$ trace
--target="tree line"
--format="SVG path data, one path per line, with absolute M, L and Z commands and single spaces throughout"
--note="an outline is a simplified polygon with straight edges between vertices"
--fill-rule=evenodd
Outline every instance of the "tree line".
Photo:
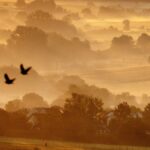
M 52 106 L 47 108 L 22 109 L 15 112 L 8 112 L 0 108 L 0 136 L 19 137 L 30 138 L 34 138 L 54 140 L 69 141 L 80 142 L 97 143 L 110 144 L 131 145 L 150 146 L 149 139 L 150 141 L 150 103 L 142 110 L 134 106 L 130 106 L 128 103 L 124 102 L 120 103 L 117 107 L 111 109 L 107 109 L 103 107 L 103 103 L 100 99 L 84 95 L 73 93 L 71 97 L 67 99 L 63 107 L 57 106 Z

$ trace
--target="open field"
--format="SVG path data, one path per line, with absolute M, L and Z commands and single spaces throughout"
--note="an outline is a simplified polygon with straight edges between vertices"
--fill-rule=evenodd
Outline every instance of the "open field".
M 140 147 L 124 146 L 113 146 L 97 144 L 84 144 L 80 143 L 62 142 L 51 141 L 39 140 L 31 140 L 23 139 L 5 138 L 0 138 L 0 150 L 150 150 L 150 146 L 149 148 L 144 147 Z

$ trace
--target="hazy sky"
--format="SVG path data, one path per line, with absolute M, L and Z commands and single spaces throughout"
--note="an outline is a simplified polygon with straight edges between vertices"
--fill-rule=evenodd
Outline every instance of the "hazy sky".
M 0 44 L 0 67 L 4 65 L 10 66 L 13 64 L 18 68 L 20 61 L 26 65 L 32 66 L 38 74 L 34 73 L 29 76 L 29 82 L 27 82 L 25 78 L 18 76 L 18 69 L 10 70 L 11 77 L 17 77 L 16 88 L 12 87 L 9 92 L 9 97 L 7 96 L 8 88 L 4 83 L 0 87 L 0 102 L 4 102 L 11 99 L 20 97 L 28 92 L 35 92 L 46 99 L 51 97 L 50 102 L 56 98 L 62 91 L 62 89 L 57 89 L 57 83 L 55 86 L 55 77 L 53 80 L 53 73 L 59 74 L 58 79 L 64 74 L 71 74 L 79 76 L 85 80 L 89 84 L 107 88 L 112 91 L 117 93 L 125 91 L 129 91 L 136 95 L 146 93 L 150 93 L 150 89 L 146 88 L 150 85 L 150 80 L 149 76 L 150 72 L 150 65 L 148 68 L 142 67 L 149 65 L 147 58 L 150 54 L 150 45 L 147 43 L 148 49 L 141 56 L 134 50 L 133 45 L 126 48 L 124 40 L 133 39 L 135 43 L 142 33 L 150 34 L 150 17 L 149 4 L 145 3 L 133 3 L 137 0 L 91 0 L 92 2 L 97 1 L 91 5 L 91 3 L 86 3 L 87 0 L 55 0 L 57 6 L 50 5 L 48 9 L 42 5 L 37 6 L 44 12 L 38 12 L 34 10 L 34 15 L 44 15 L 50 13 L 53 17 L 48 17 L 44 22 L 39 16 L 32 19 L 32 15 L 25 15 L 37 8 L 29 4 L 25 5 L 25 9 L 20 14 L 20 8 L 14 7 L 11 5 L 3 5 L 3 2 L 15 2 L 18 0 L 0 0 L 1 7 L 0 12 L 0 42 L 6 44 L 5 47 Z M 18 37 L 18 33 L 12 30 L 18 29 L 17 32 L 21 31 L 17 27 L 21 25 L 25 25 L 21 29 L 30 33 L 30 30 L 36 35 L 36 33 L 40 34 L 29 41 L 30 37 L 28 34 L 21 34 L 27 32 L 20 32 L 20 39 L 13 39 L 13 37 Z M 117 37 L 117 41 L 121 41 L 123 44 L 118 43 L 111 49 L 112 40 Z M 32 51 L 32 53 L 37 53 L 36 58 L 26 59 Z M 43 31 L 37 32 L 38 30 L 28 29 L 28 26 L 33 26 L 38 28 Z M 31 83 L 36 83 L 34 75 L 38 76 L 40 82 L 35 85 Z M 40 45 L 39 41 L 41 34 L 45 45 L 41 42 Z M 6 70 L 0 68 L 1 77 L 4 71 L 10 73 Z M 49 35 L 48 40 L 44 40 L 48 32 Z M 150 40 L 149 36 L 144 35 L 142 38 L 147 38 Z M 52 75 L 47 77 L 43 72 Z M 128 20 L 128 24 L 123 23 L 124 20 Z M 8 53 L 10 49 L 12 53 L 12 57 Z M 125 37 L 121 37 L 122 34 L 128 35 Z M 26 35 L 26 39 L 20 42 Z M 38 47 L 33 43 L 39 43 Z M 141 0 L 140 2 L 146 2 L 146 0 Z M 145 81 L 147 81 L 147 86 L 145 86 Z M 27 85 L 22 87 L 22 83 Z M 33 1 L 31 0 L 26 0 L 26 2 Z M 17 46 L 15 40 L 19 43 Z M 143 49 L 142 44 L 141 49 L 140 53 Z M 7 39 L 11 43 L 7 43 Z M 9 50 L 6 53 L 5 49 Z M 39 57 L 41 61 L 39 63 Z M 14 34 L 14 36 L 9 35 Z

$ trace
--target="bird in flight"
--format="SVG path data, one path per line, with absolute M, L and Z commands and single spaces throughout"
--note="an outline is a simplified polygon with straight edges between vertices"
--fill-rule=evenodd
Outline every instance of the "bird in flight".
M 10 78 L 6 72 L 4 75 L 6 85 L 7 84 L 13 84 L 13 83 L 15 80 L 15 78 L 11 79 Z
M 24 65 L 22 63 L 20 66 L 20 71 L 22 75 L 27 75 L 29 71 L 30 71 L 32 67 L 24 68 Z

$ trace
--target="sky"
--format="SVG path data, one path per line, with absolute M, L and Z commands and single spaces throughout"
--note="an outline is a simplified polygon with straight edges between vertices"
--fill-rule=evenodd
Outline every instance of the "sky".
M 40 95 L 50 103 L 66 93 L 72 84 L 78 83 L 81 87 L 80 80 L 86 83 L 87 87 L 93 85 L 99 88 L 106 88 L 113 93 L 120 93 L 128 91 L 138 97 L 145 93 L 149 95 L 150 89 L 144 85 L 150 86 L 150 81 L 149 77 L 150 71 L 150 66 L 148 57 L 150 56 L 150 46 L 148 43 L 150 43 L 150 16 L 148 4 L 122 4 L 122 0 L 114 1 L 100 3 L 91 3 L 72 0 L 55 0 L 55 5 L 40 4 L 36 5 L 33 3 L 28 3 L 23 7 L 1 4 L 0 11 L 0 73 L 2 77 L 4 72 L 8 72 L 13 77 L 17 77 L 15 88 L 9 88 L 0 80 L 0 95 L 1 93 L 0 103 L 13 99 L 20 98 L 24 95 L 30 92 L 34 92 Z M 18 76 L 18 67 L 20 63 L 24 63 L 27 66 L 33 66 L 33 71 L 28 79 Z M 35 79 L 40 81 L 36 83 Z M 9 89 L 9 95 L 6 94 Z M 33 57 L 29 56 L 34 53 Z M 24 86 L 20 84 L 24 82 Z M 42 11 L 36 11 L 40 9 Z M 10 1 L 15 2 L 15 0 Z

